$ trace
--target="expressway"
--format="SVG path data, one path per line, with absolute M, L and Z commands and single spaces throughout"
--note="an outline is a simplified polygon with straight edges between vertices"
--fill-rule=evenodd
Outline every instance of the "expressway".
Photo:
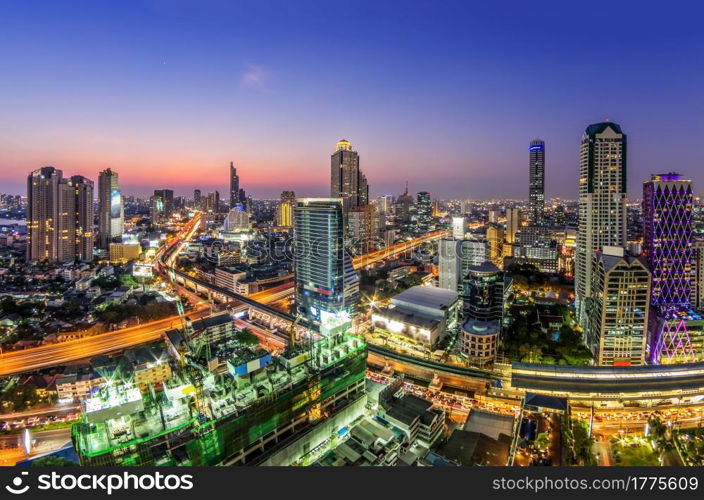
M 388 258 L 397 256 L 415 248 L 423 244 L 441 239 L 450 235 L 450 230 L 438 230 L 413 239 L 408 241 L 398 243 L 380 250 L 372 252 L 352 258 L 352 263 L 355 269 L 359 269 Z
M 180 318 L 177 314 L 163 319 L 132 327 L 56 344 L 44 345 L 24 350 L 8 352 L 0 355 L 0 376 L 18 374 L 52 366 L 65 364 L 99 355 L 121 350 L 158 339 L 166 331 L 180 325 Z M 197 319 L 210 314 L 209 307 L 203 307 L 189 315 L 190 319 Z

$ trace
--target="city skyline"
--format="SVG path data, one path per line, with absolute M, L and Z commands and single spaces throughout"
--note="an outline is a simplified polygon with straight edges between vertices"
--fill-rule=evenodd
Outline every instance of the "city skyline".
M 576 199 L 578 162 L 575 152 L 584 123 L 596 123 L 607 117 L 622 124 L 631 135 L 629 198 L 640 197 L 640 183 L 652 173 L 673 168 L 691 177 L 695 186 L 702 184 L 698 93 L 704 74 L 690 66 L 703 37 L 693 21 L 674 20 L 666 11 L 610 6 L 622 21 L 613 25 L 597 23 L 598 9 L 577 15 L 571 6 L 553 5 L 541 10 L 545 24 L 540 34 L 521 23 L 505 25 L 496 7 L 448 4 L 426 17 L 420 8 L 399 19 L 394 6 L 360 6 L 345 12 L 345 21 L 365 35 L 351 40 L 333 36 L 337 9 L 308 6 L 254 7 L 241 17 L 235 7 L 215 3 L 204 7 L 186 2 L 169 6 L 134 4 L 121 7 L 85 4 L 29 10 L 20 5 L 9 6 L 4 27 L 5 92 L 12 97 L 5 112 L 6 132 L 0 140 L 0 182 L 8 193 L 22 193 L 24 173 L 48 165 L 96 180 L 98 171 L 110 168 L 121 173 L 124 193 L 145 196 L 156 186 L 167 186 L 182 195 L 194 190 L 228 192 L 224 168 L 233 160 L 254 197 L 274 199 L 285 188 L 307 196 L 326 196 L 328 153 L 341 136 L 350 139 L 359 153 L 374 196 L 403 193 L 403 180 L 395 177 L 401 164 L 414 192 L 425 190 L 440 198 L 526 198 L 525 144 L 536 136 L 548 143 L 550 158 L 546 173 L 546 196 Z M 620 48 L 594 59 L 592 47 L 600 38 Z M 137 5 L 143 20 L 127 30 L 113 20 L 132 18 Z M 533 14 L 534 6 L 512 4 L 516 19 Z M 341 55 L 350 70 L 338 73 L 327 68 Z M 636 30 L 649 32 L 648 39 L 630 43 Z M 460 22 L 469 19 L 466 30 L 440 29 Z M 426 36 L 416 42 L 415 29 L 420 24 Z M 610 85 L 603 85 L 602 70 L 609 71 Z M 34 30 L 20 30 L 31 17 Z M 338 114 L 331 112 L 340 105 L 348 111 Z M 507 175 L 518 180 L 505 186 Z M 514 77 L 505 79 L 509 67 Z

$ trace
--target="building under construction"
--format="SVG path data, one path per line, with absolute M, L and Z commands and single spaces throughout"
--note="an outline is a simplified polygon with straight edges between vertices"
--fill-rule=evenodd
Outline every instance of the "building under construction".
M 209 346 L 204 357 L 187 340 L 176 348 L 178 353 L 173 376 L 159 387 L 150 387 L 148 391 L 141 391 L 130 383 L 112 383 L 85 401 L 82 420 L 73 427 L 72 438 L 82 465 L 97 466 L 166 466 L 255 465 L 263 463 L 276 452 L 291 445 L 332 419 L 359 403 L 364 396 L 364 382 L 367 352 L 366 344 L 360 339 L 340 332 L 288 350 L 286 354 L 277 356 L 230 338 Z

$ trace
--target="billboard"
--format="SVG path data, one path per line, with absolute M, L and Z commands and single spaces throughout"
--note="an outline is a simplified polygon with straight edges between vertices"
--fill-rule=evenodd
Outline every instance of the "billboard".
M 121 197 L 121 193 L 119 189 L 111 189 L 110 206 L 110 214 L 111 218 L 120 218 L 121 214 L 121 204 L 122 202 Z
M 135 277 L 148 278 L 153 278 L 153 266 L 150 264 L 135 264 L 133 267 L 132 275 Z

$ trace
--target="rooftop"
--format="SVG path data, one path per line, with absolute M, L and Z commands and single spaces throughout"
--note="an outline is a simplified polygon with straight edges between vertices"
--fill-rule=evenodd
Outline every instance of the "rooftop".
M 458 296 L 457 292 L 440 288 L 427 286 L 414 286 L 393 297 L 390 301 L 395 304 L 406 303 L 430 308 L 445 309 L 450 305 L 457 300 Z

